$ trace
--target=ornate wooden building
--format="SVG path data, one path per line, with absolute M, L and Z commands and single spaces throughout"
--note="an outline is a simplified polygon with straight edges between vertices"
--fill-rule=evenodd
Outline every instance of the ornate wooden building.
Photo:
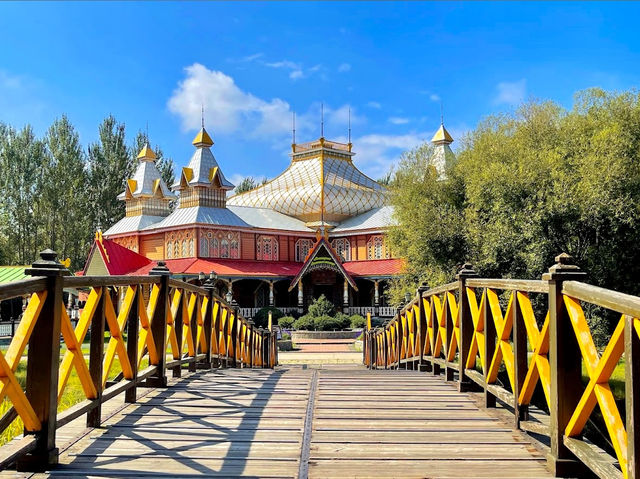
M 385 187 L 360 172 L 353 163 L 352 145 L 320 139 L 313 142 L 292 145 L 291 162 L 287 169 L 274 179 L 250 191 L 228 197 L 234 187 L 226 178 L 212 152 L 213 141 L 203 127 L 194 139 L 195 152 L 175 183 L 168 188 L 155 165 L 156 156 L 147 144 L 138 155 L 139 165 L 133 177 L 126 182 L 125 191 L 118 197 L 126 204 L 126 216 L 102 234 L 98 233 L 85 267 L 84 274 L 145 274 L 162 259 L 175 277 L 195 279 L 214 272 L 221 295 L 231 293 L 249 318 L 257 308 L 272 304 L 286 311 L 290 309 L 304 310 L 312 299 L 324 293 L 338 307 L 351 313 L 372 313 L 379 316 L 392 316 L 393 310 L 385 305 L 384 290 L 390 278 L 402 272 L 403 262 L 389 247 L 384 234 L 393 221 Z M 443 165 L 451 153 L 449 145 L 453 140 L 442 125 L 432 140 L 436 146 L 437 162 Z

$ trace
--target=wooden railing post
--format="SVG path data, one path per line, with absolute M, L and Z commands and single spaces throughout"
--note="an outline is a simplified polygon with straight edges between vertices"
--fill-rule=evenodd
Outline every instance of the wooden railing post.
M 40 430 L 33 433 L 36 437 L 36 445 L 34 450 L 20 459 L 17 465 L 18 471 L 40 471 L 58 463 L 58 451 L 56 443 L 57 392 L 60 355 L 61 311 L 63 307 L 63 276 L 71 274 L 57 260 L 57 254 L 48 248 L 40 253 L 40 259 L 33 263 L 32 267 L 25 270 L 26 274 L 36 277 L 43 276 L 47 278 L 47 296 L 29 340 L 26 382 L 26 396 L 42 425 Z
M 248 344 L 244 347 L 248 350 L 248 364 L 249 368 L 253 368 L 254 355 L 253 352 L 253 337 L 255 333 L 255 324 L 253 320 L 248 320 L 248 336 L 246 340 Z
M 625 372 L 626 376 L 625 387 L 626 417 L 627 443 L 627 479 L 640 479 L 640 438 L 636 437 L 636 432 L 640 432 L 640 425 L 637 429 L 635 425 L 636 420 L 640 420 L 640 338 L 637 331 L 634 327 L 634 322 L 637 320 L 631 316 L 627 315 L 625 319 Z
M 496 406 L 496 398 L 488 389 L 488 384 L 487 380 L 491 363 L 493 359 L 496 348 L 496 338 L 497 334 L 496 327 L 490 305 L 489 304 L 489 289 L 484 291 L 485 297 L 485 307 L 480 313 L 483 317 L 484 326 L 485 348 L 483 362 L 484 367 L 483 371 L 484 383 L 484 405 L 488 408 L 492 408 Z
M 184 302 L 182 295 L 186 294 L 186 290 L 183 290 L 180 299 L 176 313 L 175 317 L 173 319 L 173 325 L 179 350 L 178 355 L 179 359 L 182 359 L 183 330 L 182 310 Z M 181 377 L 182 368 L 182 364 L 179 364 L 172 369 L 172 375 L 175 379 Z
M 135 295 L 131 305 L 127 321 L 127 356 L 132 369 L 133 376 L 132 380 L 134 384 L 125 393 L 125 403 L 135 403 L 137 399 L 138 358 L 137 357 L 137 351 L 139 335 L 139 302 L 142 301 L 142 285 L 137 285 Z
M 232 326 L 231 335 L 231 345 L 230 349 L 233 354 L 232 363 L 231 361 L 232 367 L 239 367 L 238 346 L 239 343 L 238 338 L 240 330 L 239 310 L 237 302 L 234 300 L 232 300 L 231 305 L 231 309 L 234 322 Z
M 459 302 L 458 307 L 460 336 L 459 363 L 459 379 L 458 388 L 460 392 L 468 391 L 474 388 L 473 383 L 467 376 L 465 372 L 465 364 L 469 353 L 473 335 L 474 327 L 469 303 L 466 290 L 466 282 L 468 278 L 478 277 L 471 264 L 465 263 L 455 278 L 459 281 Z
M 212 320 L 214 301 L 214 284 L 210 276 L 204 283 L 203 287 L 207 292 L 207 299 L 208 297 L 207 306 L 203 320 L 203 328 L 202 333 L 206 344 L 204 360 L 198 363 L 198 368 L 203 369 L 211 369 L 212 365 L 211 349 L 212 335 Z
M 190 362 L 188 366 L 188 372 L 196 372 L 197 368 L 196 359 L 198 352 L 197 330 L 198 326 L 197 321 L 197 311 L 194 311 L 189 320 L 189 334 L 191 335 L 192 343 L 194 346 L 194 354 L 193 361 Z M 198 302 L 196 297 L 196 309 L 198 306 Z M 187 291 L 185 290 L 184 294 L 187 294 Z
M 402 312 L 402 308 L 398 306 L 396 313 L 395 319 L 396 343 L 396 369 L 401 369 L 401 355 L 403 340 L 403 332 L 401 316 Z M 406 364 L 405 362 L 404 368 L 406 368 Z
M 582 466 L 564 444 L 564 433 L 571 416 L 579 401 L 583 388 L 581 378 L 581 352 L 564 304 L 562 289 L 563 282 L 569 280 L 584 280 L 586 274 L 573 264 L 572 257 L 565 253 L 556 257 L 556 263 L 541 278 L 549 283 L 549 355 L 551 383 L 550 388 L 550 451 L 547 457 L 549 469 L 557 477 L 580 477 Z
M 526 376 L 528 369 L 528 360 L 527 337 L 526 328 L 520 306 L 518 295 L 518 291 L 513 291 L 512 308 L 512 317 L 513 327 L 512 331 L 513 337 L 514 363 L 514 389 L 513 393 L 514 397 L 514 410 L 515 424 L 516 428 L 520 428 L 520 422 L 528 420 L 528 405 L 519 405 L 519 398 Z
M 389 349 L 390 345 L 388 340 L 387 329 L 390 323 L 387 319 L 383 324 L 382 329 L 383 341 L 382 339 L 383 349 L 383 353 L 384 369 L 389 369 Z
M 419 348 L 419 371 L 429 371 L 431 368 L 431 364 L 427 362 L 424 356 L 424 349 L 428 340 L 427 335 L 427 314 L 422 297 L 423 293 L 429 290 L 428 284 L 423 282 L 417 290 L 418 310 L 419 315 L 416 334 L 418 335 L 418 339 L 417 343 Z
M 154 276 L 160 276 L 160 281 L 157 285 L 159 289 L 159 293 L 150 328 L 158 356 L 158 363 L 155 372 L 147 380 L 147 386 L 152 387 L 167 387 L 166 366 L 166 339 L 169 297 L 169 280 L 171 273 L 163 261 L 159 261 L 157 265 L 150 271 L 149 275 Z
M 96 401 L 97 403 L 96 407 L 87 413 L 86 422 L 87 427 L 99 427 L 101 422 L 101 401 L 103 386 L 102 382 L 103 368 L 104 341 L 105 319 L 105 297 L 110 294 L 108 286 L 103 286 L 99 302 L 91 321 L 90 330 L 89 371 L 97 393 Z

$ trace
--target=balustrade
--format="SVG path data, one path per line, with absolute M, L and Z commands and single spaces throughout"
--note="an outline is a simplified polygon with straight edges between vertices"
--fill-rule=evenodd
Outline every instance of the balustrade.
M 87 415 L 87 427 L 100 426 L 102 403 L 123 392 L 126 402 L 135 402 L 137 386 L 166 387 L 168 369 L 178 378 L 184 365 L 192 371 L 214 367 L 238 367 L 273 368 L 277 360 L 275 333 L 269 330 L 260 329 L 241 315 L 237 307 L 214 294 L 213 283 L 200 287 L 170 278 L 170 272 L 162 262 L 147 276 L 97 276 L 73 277 L 59 264 L 53 251 L 47 250 L 28 272 L 34 278 L 0 285 L 0 301 L 28 295 L 29 300 L 7 351 L 0 354 L 0 397 L 9 399 L 11 406 L 0 419 L 0 433 L 19 417 L 24 425 L 24 436 L 0 448 L 0 469 L 15 462 L 19 470 L 38 471 L 57 463 L 56 429 L 83 415 Z M 86 304 L 74 328 L 62 299 L 63 287 L 88 291 Z M 57 407 L 74 368 L 86 399 L 58 414 Z M 27 348 L 26 365 L 26 388 L 22 388 L 15 374 Z M 90 330 L 88 361 L 81 347 Z M 105 327 L 109 335 L 105 348 Z M 123 299 L 119 304 L 119 293 Z
M 435 288 L 423 288 L 383 327 L 373 329 L 369 326 L 364 337 L 364 363 L 370 368 L 396 369 L 401 368 L 425 370 L 437 375 L 444 371 L 446 381 L 456 381 L 460 390 L 483 391 L 485 407 L 494 407 L 497 399 L 514 411 L 514 425 L 522 430 L 549 436 L 548 466 L 557 477 L 582 477 L 585 466 L 601 478 L 640 479 L 640 439 L 636 436 L 635 420 L 640 414 L 640 298 L 583 283 L 585 276 L 565 253 L 556 258 L 557 263 L 539 280 L 486 279 L 477 277 L 470 265 L 464 265 L 455 282 Z M 585 312 L 587 304 L 605 308 L 620 315 L 612 335 L 602 353 L 596 348 Z M 605 442 L 610 443 L 613 454 L 609 454 L 583 437 L 584 430 L 598 405 L 606 428 Z M 625 375 L 625 407 L 622 415 L 609 383 L 612 374 L 624 355 Z M 530 407 L 537 386 L 541 389 L 544 403 L 532 413 Z M 542 318 L 535 315 L 541 304 L 546 304 L 548 310 Z M 582 364 L 588 375 L 586 385 L 581 375 Z

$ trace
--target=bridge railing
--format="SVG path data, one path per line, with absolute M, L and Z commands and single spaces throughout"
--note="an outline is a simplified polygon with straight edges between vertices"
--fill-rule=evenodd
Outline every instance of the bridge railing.
M 24 426 L 24 435 L 0 448 L 0 470 L 15 462 L 19 470 L 42 470 L 57 463 L 56 429 L 86 414 L 87 427 L 100 426 L 102 403 L 123 393 L 125 402 L 134 403 L 137 397 L 137 387 L 167 387 L 167 370 L 180 377 L 184 365 L 191 371 L 216 367 L 274 367 L 276 362 L 276 338 L 272 331 L 259 328 L 239 315 L 237 306 L 227 303 L 214 293 L 213 283 L 207 283 L 202 287 L 171 279 L 169 270 L 161 263 L 146 276 L 97 276 L 73 277 L 58 263 L 54 251 L 44 251 L 39 261 L 26 271 L 34 278 L 0 285 L 0 300 L 29 296 L 26 308 L 6 353 L 0 352 L 0 396 L 9 407 L 0 418 L 0 434 L 19 418 Z M 89 295 L 77 325 L 73 328 L 63 301 L 64 289 L 84 290 Z M 59 405 L 73 373 L 77 376 L 85 399 L 58 413 Z M 89 344 L 82 347 L 89 332 Z M 17 372 L 26 369 L 24 377 Z
M 486 407 L 495 407 L 497 399 L 513 412 L 516 427 L 529 433 L 548 437 L 548 466 L 557 477 L 582 477 L 585 465 L 600 478 L 640 479 L 640 439 L 635 422 L 640 416 L 640 298 L 583 283 L 586 275 L 563 253 L 541 280 L 479 279 L 468 263 L 458 274 L 457 281 L 435 288 L 421 287 L 413 299 L 399 311 L 389 323 L 365 333 L 364 362 L 371 368 L 410 368 L 440 374 L 443 370 L 447 381 L 457 381 L 459 391 L 482 390 Z M 596 348 L 585 312 L 591 305 L 609 310 L 620 315 L 614 331 L 601 353 Z M 584 437 L 585 426 L 592 417 L 598 405 L 606 429 L 602 449 Z M 621 364 L 624 369 L 625 399 L 617 402 L 609 383 L 612 374 Z M 529 410 L 536 387 L 541 389 L 544 400 L 540 407 Z

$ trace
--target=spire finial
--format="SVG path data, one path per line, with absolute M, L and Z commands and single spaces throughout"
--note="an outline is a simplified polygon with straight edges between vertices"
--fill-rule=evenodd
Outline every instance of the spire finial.
M 351 141 L 351 109 L 349 105 L 348 114 L 348 142 L 350 145 Z
M 204 106 L 202 102 L 201 105 L 201 128 L 204 128 Z
M 149 132 L 148 125 L 148 121 L 147 119 L 146 124 L 145 139 L 148 144 L 149 140 L 149 135 L 148 130 Z
M 296 114 L 294 110 L 292 113 L 292 144 L 294 144 L 295 146 L 296 140 Z
M 324 109 L 323 102 L 321 102 L 321 138 L 324 138 Z
M 440 100 L 441 119 L 441 125 L 443 125 L 444 124 L 443 119 L 443 102 L 444 101 Z

